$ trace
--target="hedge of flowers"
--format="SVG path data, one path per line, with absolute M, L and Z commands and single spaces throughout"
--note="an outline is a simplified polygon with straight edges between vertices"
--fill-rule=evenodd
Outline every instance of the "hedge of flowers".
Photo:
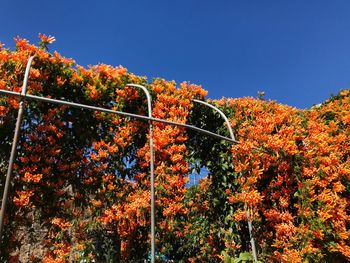
M 306 110 L 301 110 L 262 99 L 246 98 L 209 101 L 219 107 L 229 118 L 239 143 L 234 145 L 178 127 L 154 123 L 156 210 L 156 248 L 159 261 L 194 262 L 235 262 L 247 254 L 247 261 L 252 260 L 247 218 L 252 221 L 259 260 L 265 262 L 313 262 L 328 261 L 345 262 L 350 259 L 349 201 L 350 187 L 350 90 L 344 90 L 324 103 Z M 31 101 L 27 101 L 16 162 L 0 257 L 2 262 L 17 262 L 25 257 L 32 262 L 92 262 L 102 258 L 113 262 L 130 262 L 148 258 L 150 249 L 150 215 L 149 140 L 147 123 L 120 116 Z M 175 82 L 161 79 L 148 80 L 131 73 L 121 66 L 116 67 L 102 64 L 85 68 L 55 52 L 49 53 L 48 46 L 56 39 L 40 34 L 40 44 L 36 46 L 19 37 L 15 39 L 17 49 L 13 51 L 0 44 L 0 89 L 21 91 L 25 67 L 29 56 L 35 55 L 29 78 L 28 93 L 134 113 L 147 115 L 146 99 L 140 90 L 125 86 L 129 83 L 144 85 L 152 94 L 153 117 L 195 125 L 223 135 L 229 135 L 221 117 L 201 106 L 193 104 L 192 99 L 203 99 L 208 93 L 199 86 L 184 82 L 177 86 Z M 0 96 L 0 172 L 5 175 L 19 102 L 18 98 Z M 192 188 L 187 186 L 189 174 L 206 169 L 209 175 Z M 27 248 L 28 244 L 41 250 Z M 4 179 L 2 175 L 1 183 L 2 191 Z

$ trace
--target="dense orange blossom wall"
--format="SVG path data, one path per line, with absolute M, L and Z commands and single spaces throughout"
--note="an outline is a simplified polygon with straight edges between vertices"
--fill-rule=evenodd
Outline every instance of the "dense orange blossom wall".
M 240 144 L 233 145 L 190 132 L 182 128 L 154 122 L 155 172 L 157 233 L 156 238 L 157 255 L 160 261 L 174 260 L 178 262 L 226 262 L 251 249 L 247 227 L 247 209 L 253 224 L 259 260 L 270 262 L 314 262 L 336 260 L 343 262 L 350 260 L 349 219 L 350 169 L 349 153 L 350 149 L 350 90 L 344 90 L 324 103 L 307 110 L 300 110 L 271 101 L 251 98 L 225 99 L 210 101 L 221 109 L 229 118 Z M 138 260 L 148 258 L 150 249 L 150 196 L 148 124 L 119 116 L 27 101 L 14 175 L 2 246 L 1 261 L 15 262 L 19 260 L 35 262 L 91 262 L 96 259 L 121 260 Z M 35 55 L 29 78 L 27 93 L 146 115 L 147 111 L 146 97 L 139 90 L 125 86 L 129 83 L 145 85 L 152 95 L 153 117 L 184 123 L 190 123 L 227 136 L 227 130 L 219 116 L 192 103 L 192 99 L 203 99 L 208 93 L 199 86 L 184 82 L 177 86 L 175 82 L 158 79 L 149 82 L 145 77 L 136 76 L 120 66 L 116 67 L 102 64 L 85 68 L 55 52 L 51 53 L 46 49 L 54 38 L 40 34 L 39 46 L 32 45 L 26 39 L 16 38 L 16 50 L 12 51 L 0 44 L 0 89 L 21 91 L 25 66 L 30 55 Z M 0 96 L 0 172 L 5 175 L 19 102 L 17 98 Z M 188 177 L 195 170 L 207 170 L 208 176 L 197 185 L 188 188 Z M 5 176 L 1 177 L 1 192 Z

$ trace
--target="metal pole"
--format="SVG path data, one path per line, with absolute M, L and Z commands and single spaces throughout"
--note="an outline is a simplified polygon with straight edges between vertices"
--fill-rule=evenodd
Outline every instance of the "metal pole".
M 2 243 L 2 235 L 5 213 L 6 207 L 8 199 L 9 190 L 11 183 L 11 178 L 13 169 L 13 165 L 15 160 L 18 141 L 20 132 L 21 124 L 24 108 L 24 101 L 23 99 L 26 95 L 27 85 L 29 74 L 30 69 L 34 56 L 31 56 L 28 61 L 25 72 L 21 94 L 21 100 L 19 106 L 18 114 L 16 124 L 14 136 L 12 146 L 9 162 L 6 178 L 3 195 L 0 214 L 0 246 Z
M 155 263 L 155 200 L 154 179 L 154 157 L 153 136 L 153 132 L 152 121 L 149 121 L 149 133 L 150 161 L 150 167 L 151 189 L 151 263 Z M 128 87 L 134 87 L 142 89 L 145 93 L 147 98 L 148 108 L 148 117 L 152 119 L 152 113 L 151 96 L 148 90 L 143 86 L 135 84 L 127 84 Z
M 228 119 L 224 113 L 219 109 L 211 104 L 210 104 L 206 102 L 195 99 L 192 100 L 192 101 L 205 105 L 213 109 L 219 113 L 225 121 L 230 134 L 232 140 L 235 141 L 236 141 L 234 136 L 232 128 Z M 250 239 L 254 261 L 257 261 L 257 254 L 256 249 L 255 242 L 252 232 L 253 234 L 252 222 L 250 218 L 250 215 L 249 208 L 247 208 L 247 217 L 248 227 Z
M 218 139 L 227 141 L 233 144 L 239 144 L 240 142 L 224 136 L 214 133 L 204 129 L 199 128 L 195 126 L 161 119 L 152 117 L 145 116 L 119 111 L 93 106 L 77 103 L 60 100 L 47 98 L 28 94 L 25 97 L 28 100 L 32 99 L 33 100 L 46 102 L 54 104 L 63 105 L 69 106 L 77 108 L 98 111 L 108 113 L 115 114 L 128 117 L 145 121 L 159 122 L 164 124 L 178 126 L 187 128 L 213 137 Z M 4 90 L 0 90 L 0 94 L 15 96 L 20 97 L 24 97 L 21 93 L 10 91 Z
M 250 237 L 251 247 L 252 245 L 252 250 L 254 261 L 257 261 L 257 255 L 256 251 L 255 242 L 252 232 L 253 232 L 252 222 L 250 218 L 250 214 L 249 207 L 247 207 L 247 214 L 248 224 L 248 228 Z
M 219 109 L 213 105 L 203 101 L 195 99 L 191 100 L 193 101 L 202 104 L 211 108 L 218 112 L 222 117 L 225 121 L 227 125 L 227 127 L 229 131 L 231 138 L 234 141 L 236 141 L 235 138 L 232 128 L 228 119 L 224 113 Z

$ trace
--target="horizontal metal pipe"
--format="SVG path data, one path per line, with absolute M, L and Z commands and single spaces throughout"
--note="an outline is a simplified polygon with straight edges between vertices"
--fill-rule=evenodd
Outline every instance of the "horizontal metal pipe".
M 33 100 L 46 102 L 56 104 L 69 106 L 73 107 L 78 108 L 103 112 L 115 114 L 145 121 L 149 121 L 163 123 L 169 125 L 173 125 L 187 128 L 219 139 L 227 141 L 233 144 L 238 144 L 239 141 L 202 129 L 192 125 L 170 121 L 165 120 L 152 117 L 145 116 L 108 109 L 100 107 L 93 106 L 77 103 L 60 100 L 42 97 L 28 94 L 24 95 L 18 92 L 11 91 L 5 90 L 0 90 L 0 94 L 1 94 L 19 97 L 26 99 L 31 99 Z

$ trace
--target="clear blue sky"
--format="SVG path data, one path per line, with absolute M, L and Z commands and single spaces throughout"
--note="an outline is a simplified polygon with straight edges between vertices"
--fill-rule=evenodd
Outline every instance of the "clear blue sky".
M 256 96 L 258 91 L 266 91 L 266 98 L 301 108 L 309 107 L 323 101 L 340 90 L 350 86 L 350 1 L 294 0 L 285 1 L 237 0 L 218 1 L 200 0 L 138 0 L 116 0 L 102 1 L 75 0 L 47 1 L 1 0 L 0 41 L 8 47 L 13 46 L 13 37 L 19 35 L 35 43 L 39 32 L 56 36 L 57 41 L 50 47 L 65 56 L 74 58 L 77 63 L 85 66 L 101 62 L 113 65 L 123 65 L 136 74 L 150 77 L 161 77 L 179 82 L 186 81 L 202 85 L 209 93 L 209 98 Z

